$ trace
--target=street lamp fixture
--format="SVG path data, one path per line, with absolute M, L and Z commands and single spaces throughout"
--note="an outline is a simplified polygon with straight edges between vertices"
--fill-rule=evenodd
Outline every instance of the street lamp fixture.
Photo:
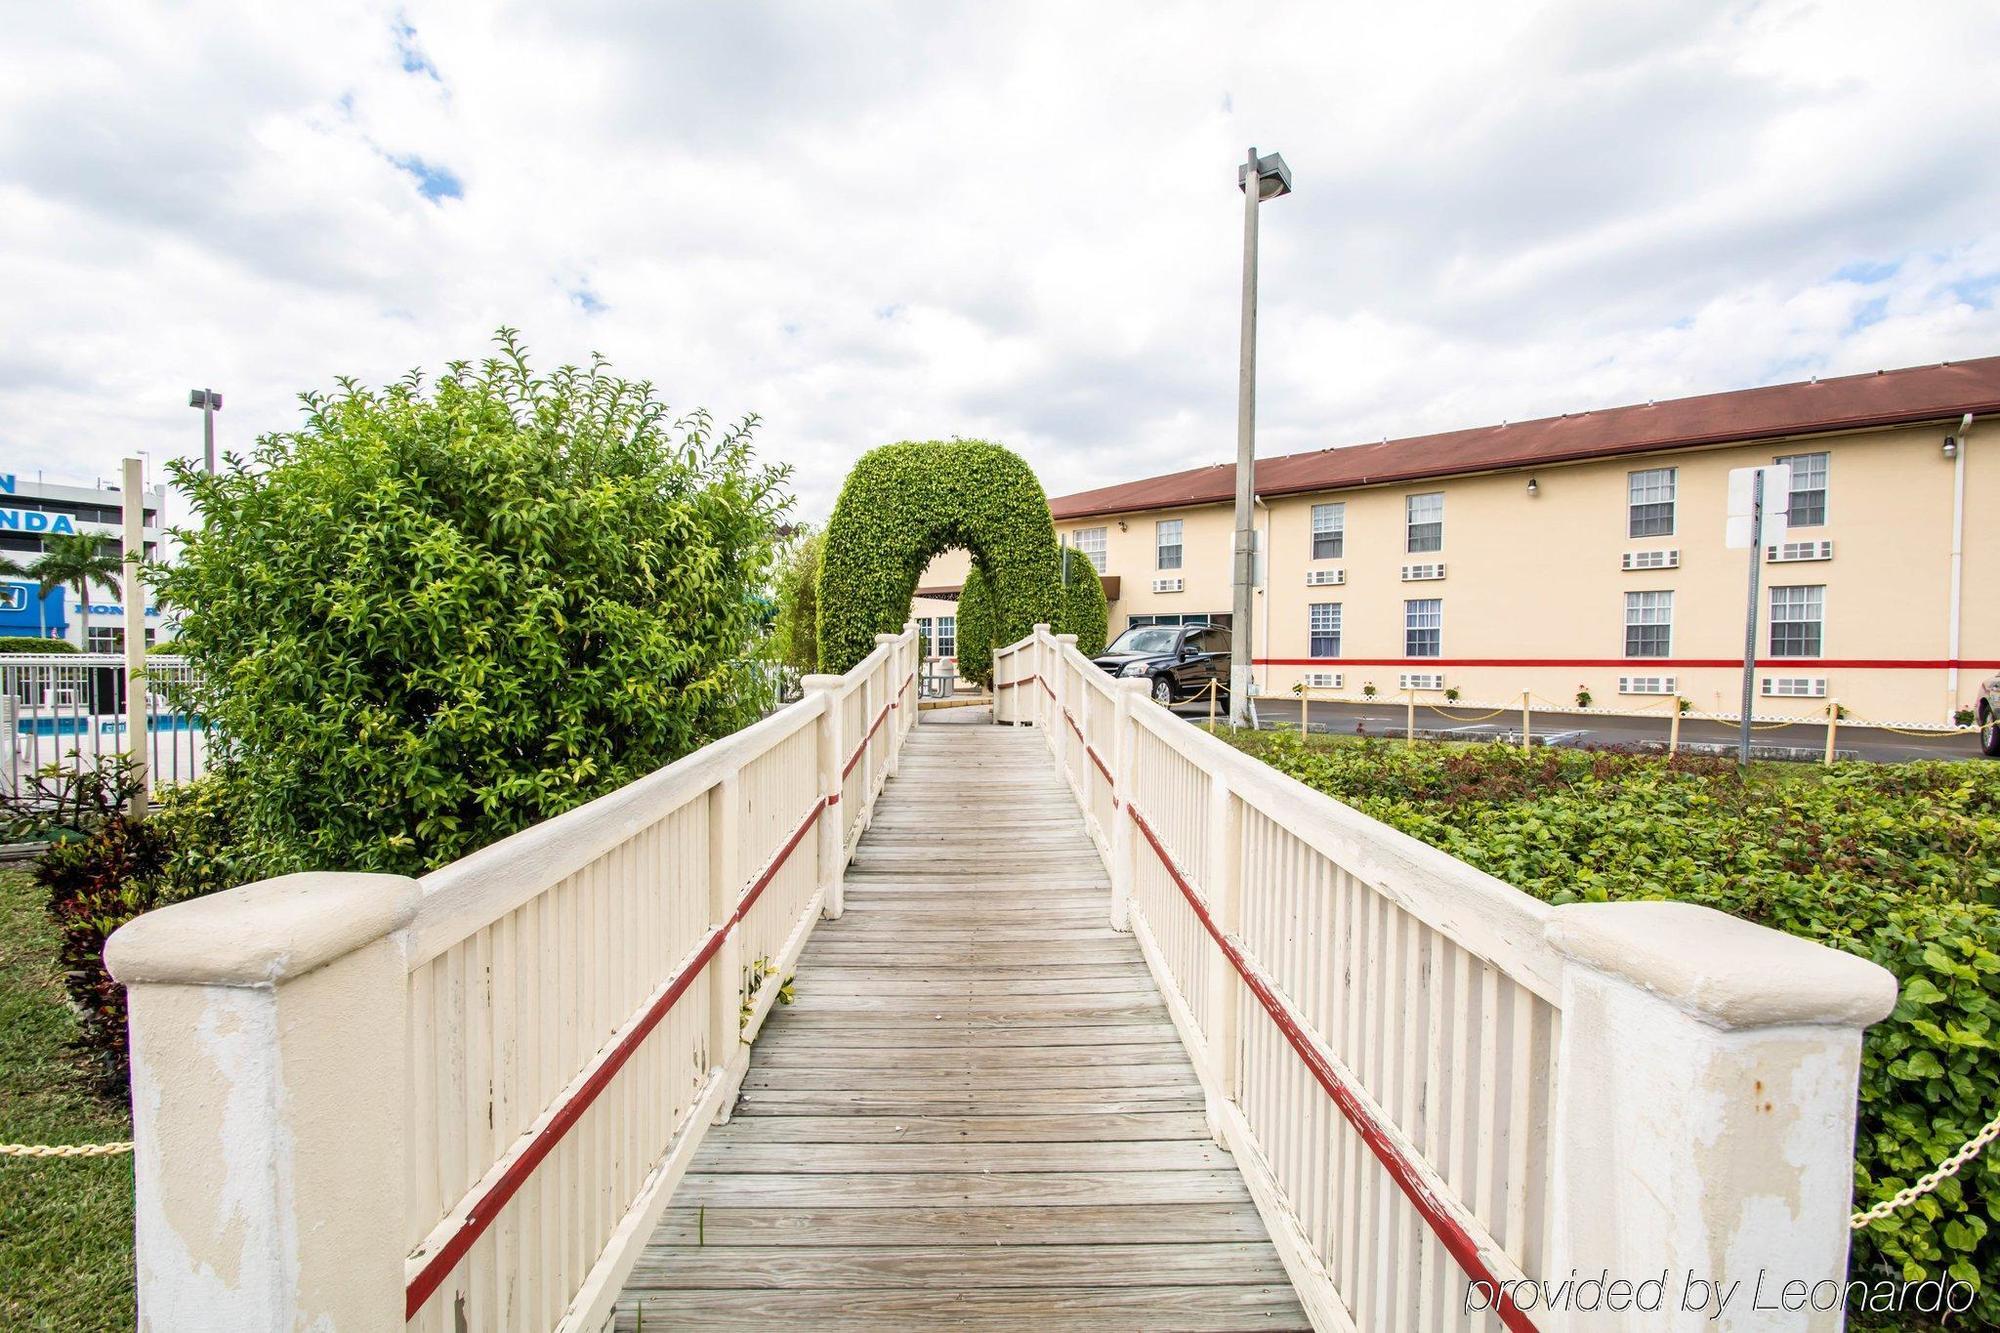
M 214 439 L 213 414 L 224 406 L 220 392 L 207 389 L 193 389 L 189 395 L 189 407 L 204 410 L 204 460 L 207 473 L 212 476 L 216 470 Z
M 1291 172 L 1279 153 L 1260 156 L 1253 146 L 1238 168 L 1238 183 L 1245 196 L 1245 207 L 1239 375 L 1238 443 L 1234 515 L 1235 528 L 1229 693 L 1231 726 L 1237 728 L 1251 722 L 1253 587 L 1255 561 L 1254 500 L 1255 343 L 1258 276 L 1257 261 L 1259 203 L 1291 193 Z M 1248 187 L 1253 175 L 1257 182 L 1255 191 Z
M 1259 179 L 1259 202 L 1274 199 L 1292 192 L 1292 180 L 1290 171 L 1281 154 L 1275 153 L 1255 158 Z M 1247 161 L 1238 166 L 1238 189 L 1243 189 L 1248 176 L 1249 166 Z

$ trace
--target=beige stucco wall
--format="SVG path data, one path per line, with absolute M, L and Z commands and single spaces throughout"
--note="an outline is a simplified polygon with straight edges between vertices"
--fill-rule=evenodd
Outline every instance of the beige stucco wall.
M 1768 651 L 1769 586 L 1823 584 L 1826 589 L 1822 656 L 1760 667 L 1759 675 L 1825 677 L 1829 693 L 1858 717 L 1934 722 L 1974 700 L 1980 679 L 2000 667 L 2000 525 L 1982 521 L 1978 497 L 2000 493 L 2000 430 L 1975 430 L 1968 446 L 1961 668 L 1955 692 L 1947 689 L 1947 615 L 1953 469 L 1939 448 L 1951 426 L 1936 425 L 1617 459 L 1273 500 L 1257 512 L 1268 556 L 1251 639 L 1264 693 L 1288 692 L 1307 670 L 1337 671 L 1349 693 L 1369 681 L 1391 696 L 1403 671 L 1436 671 L 1469 701 L 1518 699 L 1522 689 L 1567 706 L 1584 686 L 1599 707 L 1665 708 L 1656 698 L 1618 696 L 1620 674 L 1673 675 L 1678 692 L 1704 711 L 1735 711 L 1742 670 L 1703 662 L 1741 661 L 1747 554 L 1724 546 L 1727 472 L 1785 454 L 1825 450 L 1830 454 L 1826 524 L 1793 530 L 1793 540 L 1832 540 L 1833 559 L 1761 566 L 1759 661 Z M 1123 577 L 1123 594 L 1111 617 L 1114 632 L 1135 615 L 1228 612 L 1230 508 L 1215 506 L 1106 517 L 1060 523 L 1059 532 L 1105 527 L 1108 573 Z M 1627 539 L 1626 474 L 1661 465 L 1678 469 L 1676 531 L 1671 537 Z M 1626 591 L 1674 591 L 1672 658 L 1623 661 Z M 1403 660 L 1403 602 L 1419 596 L 1443 599 L 1443 652 L 1437 663 Z M 1445 493 L 1443 550 L 1411 556 L 1404 549 L 1404 497 L 1427 490 Z M 1173 517 L 1184 524 L 1183 592 L 1153 592 L 1155 523 Z M 1333 499 L 1346 503 L 1346 555 L 1339 561 L 1310 561 L 1310 506 Z M 1321 600 L 1343 605 L 1341 658 L 1308 667 L 1307 605 Z M 1678 569 L 1625 572 L 1624 551 L 1677 548 Z M 1759 716 L 1824 716 L 1822 699 L 1760 699 Z M 1445 563 L 1446 579 L 1405 583 L 1400 568 L 1416 561 Z M 1309 568 L 1344 568 L 1344 586 L 1307 587 Z

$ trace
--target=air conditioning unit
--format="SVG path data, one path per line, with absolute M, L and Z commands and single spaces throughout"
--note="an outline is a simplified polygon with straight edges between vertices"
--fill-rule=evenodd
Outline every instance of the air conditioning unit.
M 1651 570 L 1677 568 L 1680 562 L 1678 548 L 1662 548 L 1627 552 L 1622 555 L 1622 568 L 1626 571 Z
M 1676 692 L 1677 678 L 1669 676 L 1620 676 L 1618 680 L 1618 692 L 1623 695 L 1670 695 Z
M 1344 569 L 1313 569 L 1307 571 L 1306 586 L 1331 586 L 1344 585 L 1346 578 Z
M 1184 588 L 1184 580 L 1180 577 L 1161 577 L 1153 579 L 1151 587 L 1154 593 L 1181 593 Z
M 1325 672 L 1309 672 L 1302 675 L 1302 684 L 1308 689 L 1343 689 L 1344 678 L 1342 674 Z
M 1445 579 L 1447 567 L 1442 563 L 1404 564 L 1401 576 L 1403 581 L 1424 581 Z
M 1443 674 L 1404 673 L 1399 676 L 1399 689 L 1418 691 L 1436 691 L 1445 688 Z
M 1766 697 L 1823 698 L 1827 693 L 1827 679 L 1804 677 L 1762 677 L 1761 682 L 1761 694 Z
M 1766 547 L 1767 562 L 1781 563 L 1831 560 L 1833 553 L 1833 545 L 1831 540 L 1790 542 Z

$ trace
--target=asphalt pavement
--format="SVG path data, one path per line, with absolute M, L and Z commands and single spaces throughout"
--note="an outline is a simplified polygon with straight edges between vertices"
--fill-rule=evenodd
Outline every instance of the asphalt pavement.
M 1666 747 L 1671 719 L 1665 715 L 1647 718 L 1536 710 L 1531 717 L 1531 737 L 1534 743 L 1574 746 Z M 1836 730 L 1836 754 L 1842 758 L 1894 763 L 1928 759 L 1984 761 L 1976 733 L 1925 738 L 1842 723 Z M 1457 720 L 1486 713 L 1486 709 L 1443 706 L 1443 713 L 1419 702 L 1415 713 L 1418 738 L 1470 741 L 1519 741 L 1522 716 L 1516 709 L 1476 723 Z M 1408 720 L 1401 701 L 1368 704 L 1315 702 L 1309 706 L 1312 733 L 1402 737 Z M 1753 732 L 1753 757 L 1818 761 L 1824 755 L 1825 724 L 1815 721 Z M 1683 717 L 1679 738 L 1682 750 L 1697 753 L 1734 754 L 1739 734 L 1736 724 Z M 1258 697 L 1256 705 L 1260 729 L 1298 728 L 1301 708 L 1298 698 Z M 1191 720 L 1203 720 L 1209 715 L 1206 703 L 1177 705 L 1174 712 Z

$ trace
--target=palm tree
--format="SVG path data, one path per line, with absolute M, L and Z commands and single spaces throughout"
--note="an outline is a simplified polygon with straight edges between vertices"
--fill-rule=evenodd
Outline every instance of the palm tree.
M 119 595 L 123 561 L 119 556 L 105 553 L 100 539 L 92 534 L 46 536 L 42 555 L 24 572 L 36 579 L 43 596 L 58 586 L 69 586 L 77 591 L 84 651 L 89 651 L 89 586 L 94 583 L 115 595 Z

